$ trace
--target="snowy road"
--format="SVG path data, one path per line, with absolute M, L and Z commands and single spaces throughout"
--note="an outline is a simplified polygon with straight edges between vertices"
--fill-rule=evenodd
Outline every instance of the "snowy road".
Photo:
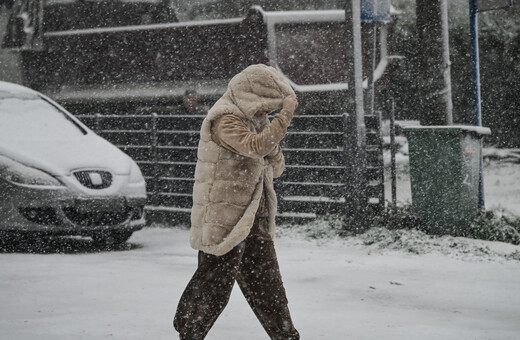
M 473 257 L 463 260 L 441 254 L 414 255 L 400 251 L 373 252 L 355 238 L 343 242 L 331 241 L 322 245 L 285 235 L 277 240 L 279 257 L 294 320 L 304 339 L 455 339 L 518 339 L 520 332 L 520 262 Z M 105 252 L 93 249 L 85 238 L 44 244 L 45 254 L 0 253 L 0 338 L 8 340 L 111 339 L 176 339 L 170 323 L 178 300 L 195 267 L 195 252 L 188 247 L 188 231 L 180 229 L 151 228 L 136 233 L 130 240 L 132 247 L 128 250 Z M 235 288 L 229 304 L 208 336 L 209 340 L 268 339 L 239 291 Z M 520 247 L 496 244 L 499 249 L 516 250 Z M 59 254 L 55 252 L 66 251 L 71 247 L 80 253 Z
M 387 340 L 471 340 L 511 340 L 520 338 L 520 261 L 506 259 L 502 254 L 520 253 L 520 247 L 502 243 L 450 238 L 430 239 L 415 233 L 406 234 L 401 250 L 379 250 L 377 242 L 367 247 L 359 237 L 342 240 L 307 241 L 290 231 L 277 239 L 278 255 L 294 321 L 304 340 L 382 339 Z M 177 302 L 196 265 L 196 253 L 188 247 L 188 231 L 182 229 L 149 228 L 133 234 L 128 249 L 108 252 L 93 248 L 88 239 L 69 239 L 40 244 L 43 253 L 31 254 L 20 251 L 0 253 L 0 340 L 66 340 L 85 339 L 156 340 L 176 338 L 171 321 Z M 238 289 L 235 288 L 229 304 L 208 336 L 207 340 L 261 340 L 267 337 Z M 520 164 L 487 166 L 485 176 L 487 206 L 520 214 Z M 409 182 L 405 175 L 398 181 L 398 199 L 409 200 Z M 410 253 L 419 249 L 422 255 Z

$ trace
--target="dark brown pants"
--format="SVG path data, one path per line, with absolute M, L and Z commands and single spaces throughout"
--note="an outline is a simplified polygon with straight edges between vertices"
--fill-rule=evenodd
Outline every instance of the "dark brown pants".
M 299 340 L 299 335 L 292 322 L 287 303 L 286 295 L 281 277 L 273 242 L 267 233 L 267 221 L 263 219 L 256 219 L 250 235 L 240 244 L 223 256 L 216 256 L 199 252 L 198 267 L 181 297 L 174 320 L 174 327 L 179 333 L 181 340 L 203 340 L 227 304 L 235 281 L 236 280 L 247 301 L 271 339 L 280 340 Z

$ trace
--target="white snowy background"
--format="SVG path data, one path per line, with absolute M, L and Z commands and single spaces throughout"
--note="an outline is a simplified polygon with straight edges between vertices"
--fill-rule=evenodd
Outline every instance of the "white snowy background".
M 327 235 L 325 224 L 316 222 L 304 228 L 280 228 L 276 242 L 278 255 L 294 321 L 303 339 L 415 339 L 503 339 L 520 339 L 520 246 L 503 243 L 448 237 L 431 237 L 415 231 L 391 231 L 376 228 L 359 237 L 341 238 Z M 176 339 L 177 335 L 172 326 L 172 318 L 180 296 L 196 267 L 196 252 L 188 246 L 188 229 L 156 226 L 134 233 L 126 248 L 116 251 L 108 251 L 92 248 L 89 239 L 68 239 L 40 244 L 43 250 L 36 254 L 20 252 L 0 253 L 0 339 L 12 340 L 109 339 Z M 520 214 L 520 163 L 494 161 L 485 165 L 485 184 L 487 207 L 498 212 Z M 229 303 L 208 336 L 209 340 L 259 340 L 268 338 L 236 286 Z M 411 200 L 405 153 L 399 155 L 398 199 L 403 202 Z M 503 150 L 486 149 L 487 153 L 504 160 Z M 323 236 L 317 239 L 309 237 L 313 228 Z

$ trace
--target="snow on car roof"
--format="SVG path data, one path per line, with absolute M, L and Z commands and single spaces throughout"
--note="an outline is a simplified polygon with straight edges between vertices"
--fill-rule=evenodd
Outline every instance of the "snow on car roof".
M 0 99 L 7 98 L 14 98 L 12 97 L 21 98 L 34 98 L 38 97 L 38 93 L 35 91 L 23 86 L 17 84 L 1 81 L 0 82 Z

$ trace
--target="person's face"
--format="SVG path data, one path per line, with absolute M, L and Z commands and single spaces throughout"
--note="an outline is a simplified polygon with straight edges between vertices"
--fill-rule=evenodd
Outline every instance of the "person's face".
M 194 111 L 197 106 L 198 102 L 198 98 L 197 94 L 191 93 L 183 97 L 184 105 L 188 111 Z

